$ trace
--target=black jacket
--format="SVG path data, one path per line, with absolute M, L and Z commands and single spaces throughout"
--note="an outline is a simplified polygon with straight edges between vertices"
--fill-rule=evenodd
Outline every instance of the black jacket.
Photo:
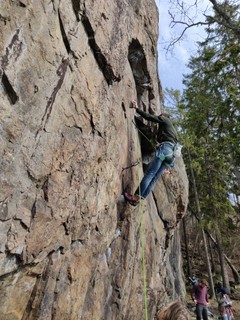
M 157 141 L 160 143 L 165 142 L 170 142 L 174 144 L 176 144 L 178 140 L 178 136 L 176 131 L 170 119 L 164 116 L 160 116 L 152 115 L 143 111 L 139 109 L 136 109 L 136 112 L 142 116 L 145 119 L 152 122 L 158 123 Z

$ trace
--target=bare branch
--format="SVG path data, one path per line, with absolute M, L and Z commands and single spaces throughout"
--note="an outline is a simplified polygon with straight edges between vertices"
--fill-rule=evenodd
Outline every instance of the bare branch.
M 171 41 L 167 48 L 167 51 L 169 51 L 171 47 L 172 47 L 183 38 L 184 35 L 189 28 L 206 25 L 209 25 L 209 22 L 204 22 L 200 21 L 195 23 L 191 23 L 191 24 L 184 21 L 176 20 L 175 21 L 175 17 L 169 10 L 168 12 L 172 20 L 171 22 L 172 26 L 172 28 L 177 25 L 182 25 L 186 27 L 184 28 L 179 36 Z
M 202 15 L 207 19 L 203 22 L 203 21 L 194 22 L 196 19 L 198 10 L 199 0 L 195 0 L 193 4 L 188 6 L 181 0 L 170 0 L 171 3 L 177 11 L 178 18 L 177 20 L 175 14 L 171 12 L 171 8 L 168 12 L 171 18 L 170 27 L 173 28 L 178 25 L 182 25 L 184 27 L 179 36 L 178 36 L 171 40 L 166 50 L 167 52 L 178 42 L 182 40 L 184 36 L 188 29 L 195 27 L 202 26 L 209 26 L 216 23 L 225 27 L 232 30 L 240 41 L 240 27 L 238 23 L 234 21 L 232 17 L 227 14 L 220 3 L 217 2 L 217 0 L 209 0 L 209 3 L 211 3 L 216 14 L 213 16 L 207 15 L 208 8 L 202 11 Z M 196 16 L 194 17 L 191 12 L 191 9 L 195 7 L 196 9 Z

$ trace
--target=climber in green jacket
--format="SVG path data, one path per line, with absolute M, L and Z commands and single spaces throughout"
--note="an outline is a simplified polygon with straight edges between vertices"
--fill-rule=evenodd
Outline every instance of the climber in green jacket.
M 173 164 L 174 158 L 174 149 L 176 144 L 178 140 L 178 136 L 176 131 L 167 113 L 162 113 L 158 116 L 147 113 L 139 109 L 136 101 L 132 101 L 132 108 L 136 109 L 136 112 L 140 115 L 145 119 L 152 122 L 158 123 L 157 142 L 160 144 L 153 158 L 150 163 L 148 168 L 139 186 L 133 195 L 129 194 L 125 192 L 124 195 L 125 199 L 132 205 L 135 206 L 139 203 L 139 199 L 145 199 L 148 195 L 153 189 L 159 177 L 164 173 L 165 169 L 169 167 Z

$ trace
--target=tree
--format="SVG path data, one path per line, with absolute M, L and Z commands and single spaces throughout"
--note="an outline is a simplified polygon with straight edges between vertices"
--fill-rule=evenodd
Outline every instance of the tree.
M 202 228 L 201 226 L 201 231 L 204 247 L 206 261 L 208 274 L 209 280 L 210 290 L 212 298 L 213 297 L 215 297 L 215 293 L 213 279 L 211 268 L 211 266 L 209 254 L 206 238 L 206 237 L 203 226 Z M 203 213 L 201 211 L 200 205 L 198 192 L 195 179 L 194 173 L 191 162 L 191 157 L 189 153 L 188 153 L 190 169 L 191 176 L 193 184 L 194 193 L 195 197 L 195 201 L 197 209 L 197 212 L 198 216 L 202 217 Z
M 222 26 L 227 29 L 234 33 L 236 38 L 240 41 L 239 11 L 240 4 L 235 1 L 226 0 L 224 1 L 209 0 L 209 4 L 204 7 L 201 0 L 197 0 L 191 5 L 183 1 L 175 0 L 170 1 L 171 5 L 169 12 L 170 17 L 171 21 L 170 27 L 174 29 L 176 26 L 181 29 L 180 34 L 173 37 L 168 46 L 167 49 L 168 50 L 172 47 L 178 42 L 182 40 L 184 36 L 190 28 L 196 28 L 201 26 L 205 26 L 210 28 L 214 25 Z
M 240 154 L 239 146 L 240 134 L 240 72 L 239 68 L 240 54 L 240 42 L 239 5 L 228 1 L 220 2 L 213 0 L 209 0 L 213 6 L 213 12 L 211 16 L 205 12 L 206 39 L 199 44 L 196 56 L 191 58 L 188 65 L 191 72 L 184 76 L 185 89 L 181 100 L 176 90 L 172 89 L 166 90 L 167 104 L 171 109 L 173 104 L 178 108 L 179 112 L 177 119 L 181 134 L 181 138 L 187 150 L 185 154 L 185 160 L 190 179 L 190 204 L 195 212 L 201 216 L 200 223 L 206 253 L 207 249 L 205 232 L 214 234 L 215 236 L 222 273 L 223 284 L 229 288 L 224 251 L 226 246 L 233 243 L 236 226 L 235 219 L 240 210 L 239 202 L 240 196 L 239 190 Z M 185 27 L 185 31 L 196 23 L 190 16 L 183 3 L 176 1 L 177 5 L 181 8 L 184 18 L 189 19 L 186 25 L 183 20 L 179 20 L 172 14 L 172 24 L 182 23 Z M 233 236 L 229 238 L 229 227 Z M 207 257 L 208 273 L 210 264 Z

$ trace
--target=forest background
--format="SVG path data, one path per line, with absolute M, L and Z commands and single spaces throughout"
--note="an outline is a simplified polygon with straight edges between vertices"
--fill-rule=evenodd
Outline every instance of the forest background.
M 190 194 L 188 216 L 184 219 L 183 228 L 183 253 L 185 260 L 185 267 L 186 280 L 193 275 L 199 278 L 206 277 L 209 282 L 209 293 L 212 299 L 215 300 L 217 282 L 229 290 L 231 299 L 235 300 L 235 319 L 240 319 L 239 306 L 240 263 L 239 242 L 240 216 L 240 150 L 239 145 L 240 135 L 240 1 L 222 1 L 208 0 L 212 7 L 212 15 L 204 13 L 205 21 L 197 21 L 188 15 L 189 7 L 182 2 L 174 1 L 175 7 L 175 12 L 170 12 L 172 27 L 180 23 L 183 28 L 181 34 L 171 41 L 169 48 L 183 37 L 188 29 L 201 25 L 205 25 L 206 38 L 198 44 L 197 53 L 189 59 L 188 67 L 190 71 L 183 79 L 184 89 L 182 93 L 174 88 L 165 88 L 165 108 L 172 113 L 179 129 L 181 142 L 183 146 L 183 154 L 190 182 Z M 197 7 L 197 0 L 193 5 Z

